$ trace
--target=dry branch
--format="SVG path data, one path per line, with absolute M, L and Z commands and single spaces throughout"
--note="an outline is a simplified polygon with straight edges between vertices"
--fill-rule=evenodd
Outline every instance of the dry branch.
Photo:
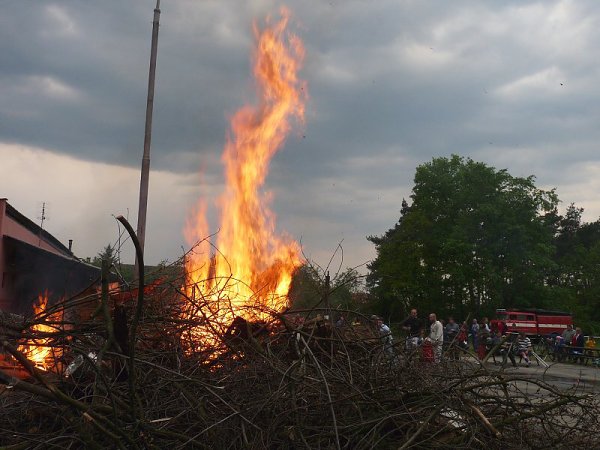
M 229 329 L 212 321 L 215 311 L 208 298 L 188 296 L 184 278 L 166 278 L 151 291 L 143 292 L 143 310 L 137 310 L 140 301 L 121 304 L 129 318 L 130 356 L 116 346 L 106 296 L 87 296 L 84 301 L 102 308 L 93 319 L 57 323 L 53 331 L 40 334 L 29 327 L 15 335 L 14 324 L 0 323 L 0 330 L 12 330 L 1 336 L 4 353 L 10 353 L 33 377 L 21 381 L 0 371 L 0 445 L 9 448 L 261 448 L 339 448 L 349 449 L 392 448 L 483 448 L 487 449 L 600 448 L 598 399 L 587 392 L 559 389 L 543 382 L 491 371 L 467 358 L 436 365 L 420 361 L 418 353 L 407 354 L 397 345 L 391 358 L 364 316 L 348 312 L 348 326 L 334 329 L 323 317 L 332 312 L 317 308 L 302 312 L 273 312 L 254 304 L 247 317 L 268 316 L 272 319 L 257 323 L 241 320 Z M 31 366 L 16 349 L 14 339 L 46 338 L 59 355 L 54 373 L 44 373 Z M 65 300 L 63 317 L 76 317 L 83 299 Z M 136 384 L 118 377 L 123 366 L 127 366 Z M 64 369 L 77 359 L 79 365 L 67 377 Z

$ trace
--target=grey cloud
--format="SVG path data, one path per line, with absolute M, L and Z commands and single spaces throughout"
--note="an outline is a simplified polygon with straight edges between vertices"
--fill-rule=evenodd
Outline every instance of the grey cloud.
M 305 127 L 294 132 L 272 162 L 272 170 L 264 188 L 275 193 L 273 205 L 281 227 L 304 236 L 315 246 L 325 248 L 344 234 L 349 253 L 370 254 L 365 235 L 382 233 L 396 222 L 401 199 L 409 196 L 415 167 L 433 157 L 459 153 L 520 175 L 536 174 L 541 185 L 566 188 L 578 182 L 568 168 L 598 161 L 597 150 L 600 94 L 598 90 L 600 7 L 595 2 L 467 1 L 400 2 L 396 0 L 311 2 L 292 0 L 293 28 L 304 42 L 308 54 L 301 75 L 308 82 L 309 96 Z M 128 2 L 59 0 L 41 6 L 31 2 L 8 2 L 0 19 L 0 95 L 0 141 L 34 145 L 87 160 L 137 167 L 141 158 L 153 0 Z M 262 23 L 267 12 L 277 17 L 279 3 L 269 0 L 254 2 L 162 1 L 152 152 L 152 169 L 181 173 L 183 189 L 192 189 L 190 175 L 202 170 L 211 192 L 222 183 L 221 153 L 230 116 L 242 105 L 255 102 L 251 74 L 252 20 Z

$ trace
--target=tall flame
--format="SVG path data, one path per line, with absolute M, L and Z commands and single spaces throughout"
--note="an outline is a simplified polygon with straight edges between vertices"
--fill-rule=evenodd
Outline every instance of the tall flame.
M 304 48 L 299 38 L 285 31 L 291 14 L 282 8 L 282 19 L 271 27 L 267 17 L 267 28 L 261 31 L 255 24 L 254 31 L 257 44 L 254 56 L 254 70 L 259 98 L 257 106 L 244 106 L 233 115 L 222 158 L 225 168 L 226 189 L 218 201 L 221 214 L 221 226 L 214 249 L 207 240 L 200 243 L 186 261 L 188 296 L 197 300 L 202 299 L 209 310 L 202 312 L 208 320 L 225 328 L 236 315 L 252 320 L 260 319 L 266 316 L 248 308 L 258 306 L 263 310 L 280 310 L 287 305 L 287 296 L 293 272 L 300 264 L 300 248 L 294 240 L 275 235 L 275 214 L 267 207 L 269 196 L 260 193 L 269 169 L 270 160 L 281 147 L 290 131 L 292 118 L 302 122 L 304 116 L 305 84 L 296 76 L 304 57 Z M 208 226 L 205 218 L 206 204 L 201 202 L 194 217 L 188 223 L 185 234 L 190 244 L 208 235 Z

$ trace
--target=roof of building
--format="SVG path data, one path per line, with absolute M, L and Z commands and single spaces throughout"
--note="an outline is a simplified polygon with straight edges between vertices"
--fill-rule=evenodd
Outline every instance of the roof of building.
M 33 233 L 40 236 L 48 243 L 67 256 L 74 257 L 74 254 L 63 244 L 56 238 L 31 220 L 21 213 L 8 203 L 6 203 L 6 215 L 10 217 L 24 227 Z

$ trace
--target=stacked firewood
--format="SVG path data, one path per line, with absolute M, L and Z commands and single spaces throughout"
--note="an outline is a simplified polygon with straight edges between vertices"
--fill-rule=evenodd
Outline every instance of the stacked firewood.
M 243 448 L 430 449 L 434 448 L 495 449 L 600 448 L 600 404 L 594 393 L 581 389 L 562 390 L 515 373 L 494 372 L 467 356 L 435 365 L 421 360 L 418 353 L 406 354 L 400 344 L 386 352 L 368 317 L 346 311 L 346 324 L 336 327 L 330 319 L 336 313 L 325 309 L 298 311 L 258 311 L 254 316 L 269 317 L 256 323 L 240 317 L 227 326 L 211 324 L 207 315 L 189 316 L 190 301 L 197 310 L 210 307 L 187 297 L 183 279 L 164 280 L 164 284 L 143 296 L 143 308 L 137 309 L 139 297 L 119 306 L 116 317 L 107 292 L 85 300 L 97 306 L 89 321 L 67 324 L 56 332 L 49 345 L 61 346 L 61 362 L 48 371 L 39 370 L 22 356 L 8 335 L 0 336 L 3 353 L 28 375 L 24 380 L 0 370 L 0 445 L 10 449 L 31 448 L 110 448 L 133 449 Z M 64 304 L 65 309 L 81 304 L 81 299 Z M 24 323 L 23 333 L 34 333 Z

